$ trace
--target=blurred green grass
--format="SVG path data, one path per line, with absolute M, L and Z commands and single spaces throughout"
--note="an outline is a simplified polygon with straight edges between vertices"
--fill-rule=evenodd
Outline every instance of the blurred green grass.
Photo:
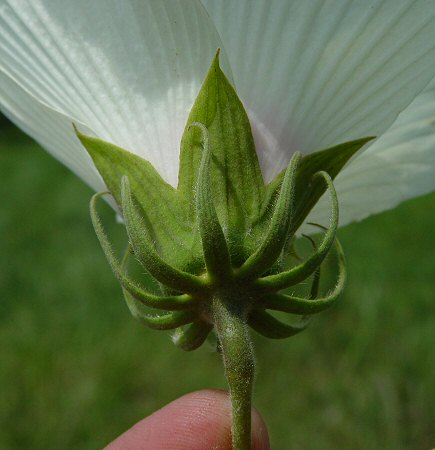
M 166 333 L 144 329 L 131 318 L 123 302 L 121 292 L 101 252 L 89 220 L 88 203 L 91 192 L 84 184 L 14 128 L 6 127 L 0 131 L 0 189 L 2 193 L 0 220 L 0 450 L 99 449 L 138 420 L 182 394 L 201 388 L 225 388 L 220 358 L 207 347 L 188 355 L 175 348 Z M 404 204 L 397 209 L 344 228 L 339 232 L 349 263 L 349 282 L 344 297 L 337 307 L 319 316 L 308 330 L 293 339 L 274 343 L 256 336 L 258 367 L 255 402 L 268 423 L 273 449 L 323 450 L 352 449 L 427 449 L 435 446 L 435 309 L 435 194 Z M 102 207 L 110 234 L 121 247 L 125 241 L 122 227 L 116 224 L 112 212 Z

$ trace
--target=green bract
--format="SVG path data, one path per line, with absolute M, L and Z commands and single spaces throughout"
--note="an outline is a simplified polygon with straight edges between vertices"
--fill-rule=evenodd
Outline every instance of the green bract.
M 164 181 L 150 163 L 114 145 L 77 133 L 93 160 L 124 217 L 132 253 L 162 287 L 162 296 L 153 295 L 131 279 L 112 251 L 96 212 L 95 202 L 103 194 L 97 194 L 90 203 L 94 226 L 106 255 L 123 288 L 129 308 L 144 324 L 157 329 L 178 329 L 173 341 L 188 351 L 200 346 L 214 326 L 212 300 L 217 292 L 230 291 L 244 320 L 259 333 L 272 338 L 288 337 L 304 329 L 308 322 L 305 316 L 322 311 L 335 302 L 344 284 L 345 274 L 343 255 L 339 243 L 335 244 L 339 257 L 339 280 L 334 291 L 324 298 L 317 298 L 318 282 L 314 283 L 310 299 L 289 296 L 279 292 L 301 282 L 316 273 L 334 243 L 338 219 L 338 204 L 332 180 L 346 163 L 370 138 L 361 139 L 302 157 L 296 152 L 287 169 L 268 185 L 264 184 L 247 115 L 234 89 L 221 70 L 217 54 L 190 114 L 181 145 L 179 184 L 176 190 Z M 322 241 L 308 260 L 288 269 L 283 268 L 294 234 L 327 188 L 331 192 L 332 204 L 331 221 Z M 305 317 L 294 325 L 281 323 L 265 310 L 278 310 Z M 162 315 L 153 316 L 141 308 L 141 304 L 151 308 L 169 311 Z M 191 328 L 179 328 L 189 323 Z

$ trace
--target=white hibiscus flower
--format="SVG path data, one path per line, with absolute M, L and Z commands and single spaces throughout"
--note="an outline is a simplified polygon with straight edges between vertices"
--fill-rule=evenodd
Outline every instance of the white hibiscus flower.
M 68 1 L 64 0 L 0 0 L 0 107 L 5 114 L 96 190 L 103 189 L 102 180 L 71 128 L 71 121 L 81 125 L 81 129 L 136 153 L 151 162 L 166 181 L 175 186 L 177 182 L 179 144 L 189 111 L 217 47 L 223 48 L 222 64 L 248 111 L 264 176 L 267 182 L 287 165 L 295 150 L 304 154 L 368 135 L 381 136 L 435 75 L 435 3 L 424 0 L 319 1 L 257 0 L 220 1 L 210 0 L 123 0 Z M 394 206 L 402 200 L 425 193 L 435 188 L 433 172 L 435 133 L 435 95 L 433 84 L 404 112 L 391 131 L 364 151 L 339 175 L 336 184 L 340 199 L 341 225 Z M 323 221 L 328 211 L 321 203 L 313 214 L 315 221 Z

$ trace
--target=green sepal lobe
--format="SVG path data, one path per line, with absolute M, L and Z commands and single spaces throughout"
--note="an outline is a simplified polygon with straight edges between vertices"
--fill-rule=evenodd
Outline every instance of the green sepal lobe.
M 189 213 L 191 218 L 195 218 L 195 192 L 202 151 L 202 136 L 199 130 L 189 130 L 192 123 L 198 122 L 203 124 L 209 132 L 210 145 L 213 150 L 211 173 L 212 188 L 216 210 L 223 228 L 231 241 L 236 241 L 232 236 L 237 236 L 239 242 L 249 226 L 248 222 L 259 215 L 264 193 L 264 184 L 256 152 L 249 120 L 243 106 L 234 89 L 220 68 L 217 54 L 190 113 L 181 145 L 179 180 L 178 189 L 190 207 Z
M 183 265 L 183 261 L 191 259 L 192 231 L 187 219 L 187 209 L 180 196 L 175 189 L 163 180 L 152 164 L 138 156 L 127 151 L 115 145 L 101 140 L 97 138 L 83 135 L 76 129 L 76 134 L 92 158 L 108 189 L 122 212 L 121 188 L 121 181 L 123 176 L 128 176 L 137 207 L 139 208 L 142 219 L 146 224 L 150 239 L 155 242 L 163 258 L 170 257 L 174 265 Z M 175 254 L 177 257 L 175 262 L 173 259 Z
M 312 153 L 303 157 L 297 171 L 295 191 L 295 205 L 293 221 L 290 230 L 290 234 L 295 233 L 302 224 L 312 209 L 326 190 L 326 185 L 322 180 L 313 178 L 316 173 L 322 171 L 328 173 L 332 180 L 338 175 L 345 165 L 365 144 L 374 139 L 374 137 L 366 137 L 357 140 L 348 142 L 323 150 Z M 269 215 L 279 191 L 280 186 L 284 177 L 284 170 L 267 186 L 265 199 L 262 210 L 262 217 Z

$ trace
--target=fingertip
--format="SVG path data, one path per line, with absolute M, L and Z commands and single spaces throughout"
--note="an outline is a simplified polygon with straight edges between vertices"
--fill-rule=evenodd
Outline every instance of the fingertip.
M 105 450 L 169 450 L 202 450 L 206 449 L 231 450 L 231 407 L 228 395 L 225 391 L 213 390 L 204 390 L 188 394 L 170 403 L 138 423 L 107 446 Z M 252 424 L 253 450 L 269 450 L 269 442 L 267 430 L 264 422 L 258 412 L 253 410 Z
M 253 407 L 252 414 L 252 446 L 253 450 L 270 450 L 270 444 L 268 432 L 267 427 L 262 417 L 258 411 Z

